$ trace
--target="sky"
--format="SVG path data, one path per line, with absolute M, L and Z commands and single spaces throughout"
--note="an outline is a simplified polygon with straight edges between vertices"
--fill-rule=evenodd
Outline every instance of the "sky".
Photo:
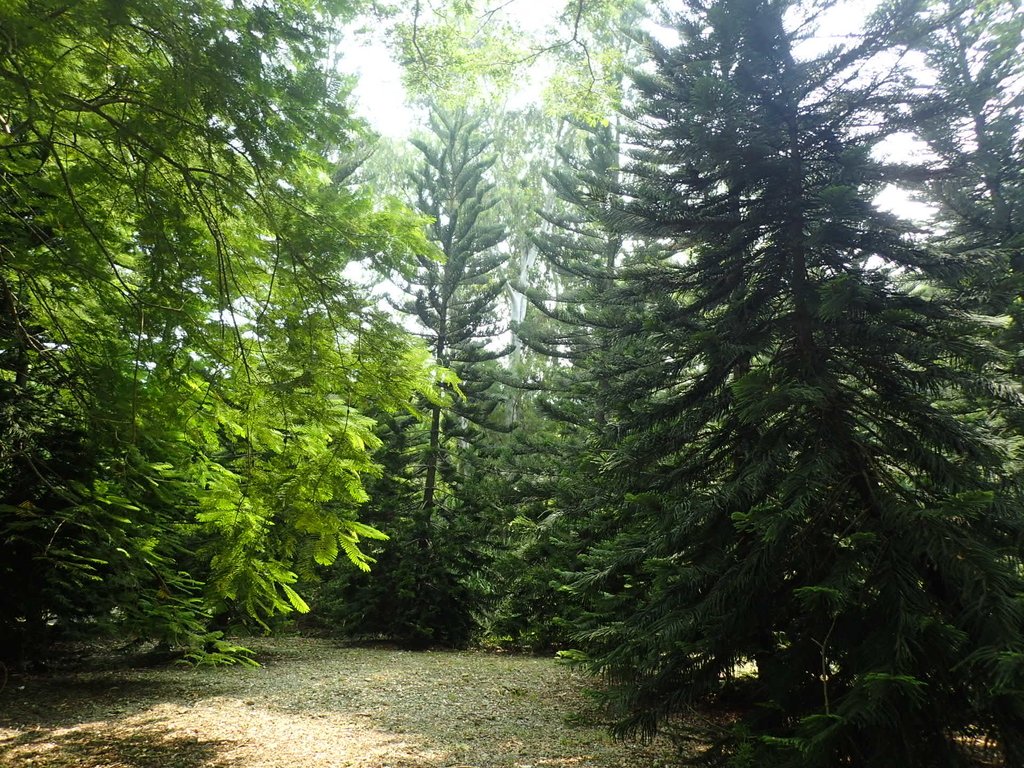
M 401 81 L 401 68 L 393 59 L 385 43 L 381 39 L 364 38 L 362 44 L 346 46 L 346 54 L 339 64 L 345 73 L 357 75 L 358 81 L 353 93 L 356 105 L 356 114 L 367 120 L 376 131 L 389 138 L 400 138 L 408 136 L 415 119 L 413 112 L 405 106 L 405 91 Z

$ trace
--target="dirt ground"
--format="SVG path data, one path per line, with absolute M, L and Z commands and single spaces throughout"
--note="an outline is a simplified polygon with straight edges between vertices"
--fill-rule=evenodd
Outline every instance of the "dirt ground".
M 414 652 L 374 648 L 343 648 L 321 639 L 290 638 L 247 641 L 263 665 L 259 668 L 189 668 L 180 665 L 12 676 L 0 692 L 0 768 L 369 768 L 656 768 L 673 764 L 674 750 L 665 740 L 646 745 L 613 741 L 593 717 L 579 716 L 590 708 L 583 691 L 588 681 L 551 659 L 478 652 Z

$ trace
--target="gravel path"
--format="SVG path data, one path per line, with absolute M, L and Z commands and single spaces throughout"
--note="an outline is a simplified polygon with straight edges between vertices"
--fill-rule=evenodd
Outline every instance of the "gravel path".
M 644 745 L 612 741 L 599 724 L 577 714 L 588 709 L 582 690 L 586 681 L 550 659 L 477 652 L 407 652 L 387 649 L 341 648 L 319 638 L 253 639 L 262 668 L 199 669 L 178 666 L 12 677 L 0 694 L 0 767 L 7 768 L 360 768 L 656 768 L 673 764 L 673 749 L 665 741 Z

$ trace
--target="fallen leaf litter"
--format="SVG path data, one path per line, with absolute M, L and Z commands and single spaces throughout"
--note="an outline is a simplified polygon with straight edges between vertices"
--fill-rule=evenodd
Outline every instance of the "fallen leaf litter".
M 24 768 L 653 768 L 674 764 L 675 751 L 666 739 L 646 745 L 613 740 L 596 719 L 577 716 L 592 709 L 583 692 L 589 681 L 551 659 L 481 652 L 406 651 L 381 648 L 347 648 L 316 638 L 269 638 L 249 641 L 264 665 L 258 669 L 161 667 L 23 676 L 0 693 L 0 767 Z

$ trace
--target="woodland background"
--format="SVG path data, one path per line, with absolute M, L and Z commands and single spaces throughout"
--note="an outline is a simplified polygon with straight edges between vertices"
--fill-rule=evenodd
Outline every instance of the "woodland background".
M 405 6 L 330 0 L 13 0 L 0 12 L 0 657 L 13 667 L 42 663 L 56 642 L 109 635 L 158 644 L 199 665 L 250 661 L 238 633 L 302 628 L 417 647 L 485 645 L 561 653 L 604 677 L 618 732 L 649 734 L 678 712 L 714 707 L 735 715 L 717 735 L 700 734 L 704 761 L 735 766 L 976 765 L 971 743 L 995 743 L 1006 766 L 1024 766 L 1024 604 L 1022 600 L 1022 277 L 1024 273 L 1024 15 L 1017 0 L 891 0 L 869 10 L 810 0 L 692 0 L 686 3 L 569 1 L 552 29 L 526 36 L 502 7 L 459 2 Z M 380 138 L 355 113 L 337 57 L 365 27 L 386 30 L 420 124 L 410 141 Z M 522 106 L 516 88 L 544 65 L 550 74 L 544 97 Z M 918 202 L 880 206 L 880 193 Z

